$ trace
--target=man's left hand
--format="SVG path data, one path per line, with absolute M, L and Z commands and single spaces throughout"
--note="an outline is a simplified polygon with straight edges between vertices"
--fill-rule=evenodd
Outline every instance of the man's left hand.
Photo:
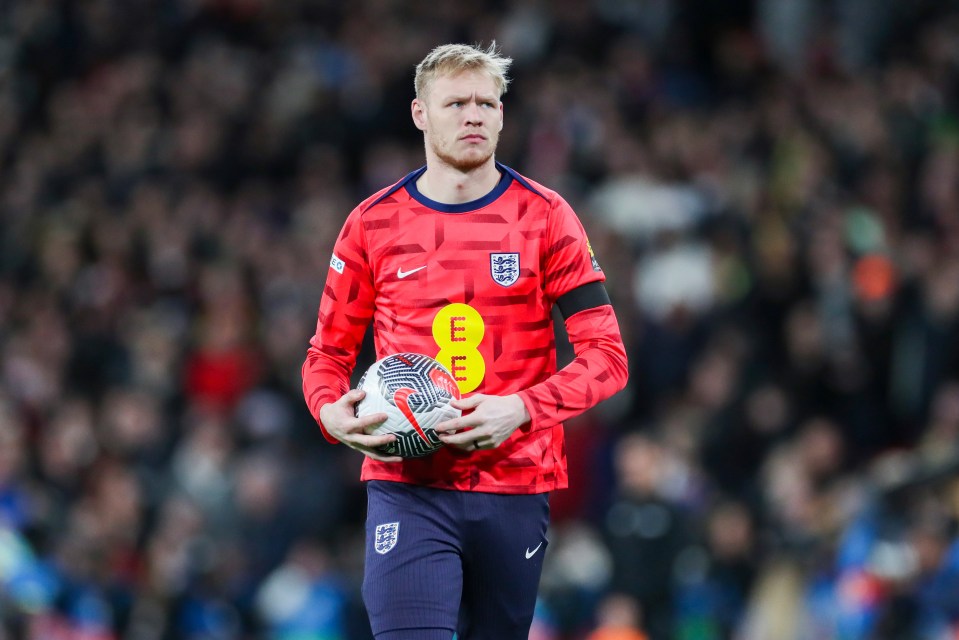
M 531 419 L 524 402 L 518 395 L 500 396 L 477 394 L 467 398 L 453 400 L 451 405 L 464 411 L 464 416 L 440 423 L 435 428 L 441 440 L 447 445 L 455 446 L 468 451 L 482 449 L 492 449 L 497 447 L 510 437 L 517 428 Z

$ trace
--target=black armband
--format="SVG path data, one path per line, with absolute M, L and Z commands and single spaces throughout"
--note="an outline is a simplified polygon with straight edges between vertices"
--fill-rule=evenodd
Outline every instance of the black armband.
M 556 303 L 564 319 L 568 318 L 581 311 L 611 304 L 609 296 L 602 282 L 592 282 L 573 289 L 559 298 Z

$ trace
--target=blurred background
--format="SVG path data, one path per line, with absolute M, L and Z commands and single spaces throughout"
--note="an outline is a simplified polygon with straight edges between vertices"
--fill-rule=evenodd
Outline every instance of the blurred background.
M 437 43 L 497 41 L 514 62 L 498 159 L 563 194 L 580 214 L 605 273 L 631 358 L 629 389 L 567 426 L 572 488 L 552 496 L 553 523 L 534 640 L 685 640 L 956 639 L 959 632 L 959 3 L 951 0 L 538 0 L 463 2 L 367 0 L 8 0 L 0 3 L 0 638 L 39 640 L 369 640 L 359 595 L 365 501 L 356 452 L 325 444 L 301 397 L 300 373 L 334 239 L 348 212 L 364 197 L 422 165 L 422 137 L 409 120 L 413 67 Z

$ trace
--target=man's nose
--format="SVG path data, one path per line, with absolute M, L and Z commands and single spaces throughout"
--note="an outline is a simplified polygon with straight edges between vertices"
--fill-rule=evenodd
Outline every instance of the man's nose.
M 480 106 L 475 102 L 471 102 L 467 104 L 465 111 L 465 115 L 467 122 L 481 122 L 482 118 Z

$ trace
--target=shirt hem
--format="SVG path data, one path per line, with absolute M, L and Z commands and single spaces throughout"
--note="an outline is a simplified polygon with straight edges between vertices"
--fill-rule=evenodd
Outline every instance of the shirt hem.
M 368 473 L 364 471 L 361 475 L 361 481 L 368 481 L 373 480 L 395 482 L 432 488 L 442 490 L 510 495 L 531 495 L 551 492 L 555 490 L 568 488 L 568 481 L 558 481 L 544 485 L 533 487 L 526 485 L 499 485 L 481 484 L 471 487 L 462 486 L 446 481 L 425 481 L 421 479 L 404 478 L 386 474 Z

